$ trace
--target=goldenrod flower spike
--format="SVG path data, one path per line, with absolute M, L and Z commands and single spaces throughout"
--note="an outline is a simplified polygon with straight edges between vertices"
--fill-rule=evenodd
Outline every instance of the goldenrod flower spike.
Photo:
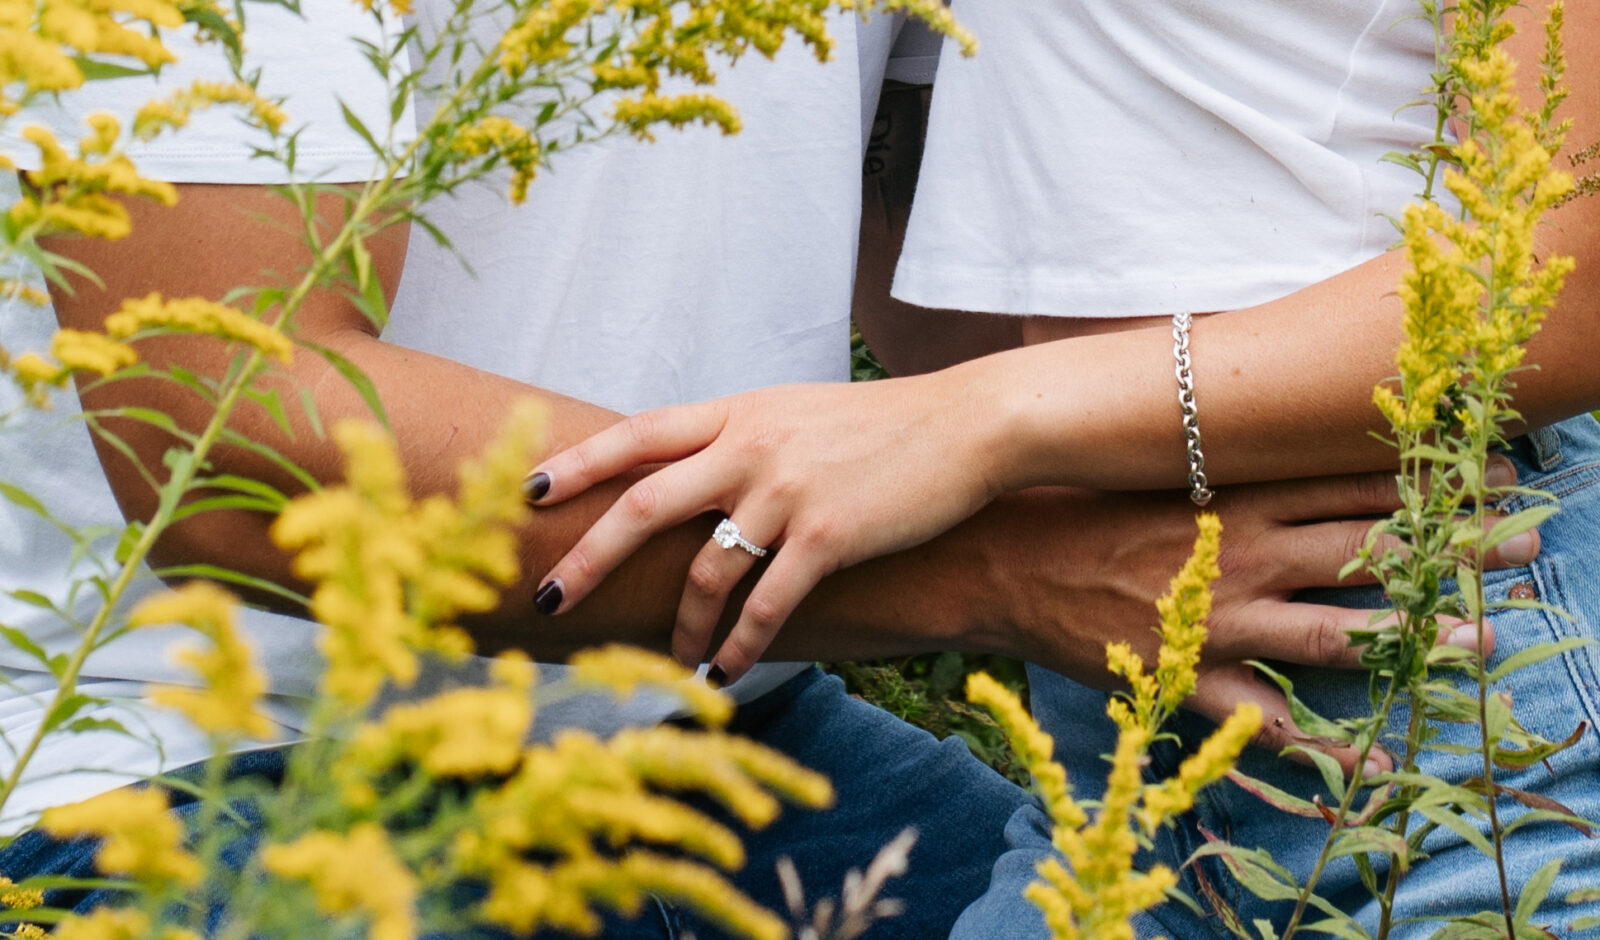
M 240 603 L 235 596 L 210 582 L 193 581 L 174 591 L 144 599 L 129 614 L 130 627 L 179 623 L 187 624 L 210 641 L 210 648 L 181 647 L 172 655 L 175 662 L 192 670 L 201 679 L 201 687 L 163 686 L 151 692 L 152 701 L 186 715 L 199 729 L 216 736 L 266 738 L 273 734 L 274 725 L 260 710 L 260 704 L 267 691 L 267 676 L 256 664 L 249 648 L 236 629 L 235 613 Z
M 1177 778 L 1146 784 L 1144 773 L 1149 747 L 1183 699 L 1192 693 L 1212 600 L 1210 586 L 1217 576 L 1221 525 L 1215 514 L 1200 514 L 1193 555 L 1171 582 L 1169 593 L 1158 602 L 1161 641 L 1155 673 L 1146 673 L 1143 661 L 1127 644 L 1107 645 L 1108 669 L 1128 682 L 1129 689 L 1108 702 L 1107 713 L 1120 730 L 1104 797 L 1097 805 L 1072 798 L 1063 768 L 1052 760 L 1053 741 L 1033 721 L 1013 694 L 985 674 L 968 676 L 968 699 L 989 709 L 1032 776 L 1054 824 L 1053 844 L 1067 862 L 1049 858 L 1039 866 L 1040 880 L 1029 885 L 1024 894 L 1039 907 L 1056 940 L 1134 940 L 1131 917 L 1161 902 L 1178 881 L 1174 871 L 1159 865 L 1141 874 L 1133 866 L 1142 842 L 1173 816 L 1188 809 L 1200 789 L 1225 775 L 1260 724 L 1262 714 L 1254 705 L 1244 704 L 1180 767 Z
M 29 910 L 39 907 L 43 904 L 43 892 L 38 889 L 26 889 L 20 888 L 9 878 L 0 875 L 0 905 L 11 910 Z
M 288 337 L 271 326 L 234 308 L 200 298 L 184 298 L 165 300 L 160 293 L 153 292 L 140 299 L 126 299 L 118 310 L 105 319 L 106 332 L 113 338 L 125 339 L 145 330 L 164 329 L 217 337 L 226 341 L 244 343 L 285 364 L 292 359 L 293 343 Z
M 371 425 L 350 421 L 335 426 L 334 437 L 346 457 L 347 483 L 294 499 L 273 523 L 272 536 L 279 547 L 296 552 L 295 573 L 316 584 L 309 606 L 314 617 L 329 628 L 318 640 L 328 664 L 323 688 L 343 703 L 363 704 L 387 681 L 409 686 L 418 673 L 418 654 L 427 651 L 458 657 L 471 651 L 470 640 L 450 622 L 459 614 L 488 611 L 498 602 L 498 589 L 520 574 L 514 530 L 530 513 L 520 497 L 519 483 L 542 435 L 543 411 L 534 404 L 517 406 L 507 429 L 482 459 L 462 464 L 457 502 L 436 495 L 414 503 L 395 446 L 387 434 Z
M 413 940 L 416 935 L 416 900 L 418 888 L 417 876 L 396 855 L 383 828 L 375 823 L 359 823 L 346 833 L 316 831 L 287 844 L 266 846 L 260 854 L 264 868 L 277 876 L 308 882 L 316 896 L 318 907 L 327 914 L 359 913 L 371 919 L 369 935 L 374 940 Z
M 187 886 L 198 884 L 203 874 L 199 862 L 183 848 L 185 834 L 182 823 L 170 812 L 166 793 L 153 787 L 115 789 L 82 802 L 48 809 L 41 816 L 40 827 L 61 837 L 92 836 L 101 838 L 104 842 L 95 855 L 97 867 L 107 874 L 127 875 L 146 882 L 173 882 Z
M 734 705 L 730 697 L 709 687 L 692 672 L 668 657 L 620 644 L 612 644 L 600 648 L 581 651 L 571 658 L 572 680 L 578 687 L 599 687 L 608 689 L 624 700 L 642 688 L 653 688 L 668 692 L 682 700 L 696 718 L 709 726 L 721 727 L 732 717 Z

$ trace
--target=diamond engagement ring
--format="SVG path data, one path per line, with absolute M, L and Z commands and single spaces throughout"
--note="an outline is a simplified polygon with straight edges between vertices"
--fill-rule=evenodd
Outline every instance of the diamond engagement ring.
M 715 529 L 712 535 L 712 540 L 723 549 L 738 547 L 743 549 L 756 557 L 765 557 L 768 553 L 768 549 L 755 545 L 743 537 L 737 525 L 729 518 L 724 518 Z

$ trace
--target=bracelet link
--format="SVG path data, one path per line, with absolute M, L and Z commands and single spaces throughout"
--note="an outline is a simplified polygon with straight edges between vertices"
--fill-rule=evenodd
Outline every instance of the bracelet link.
M 1173 314 L 1174 370 L 1178 385 L 1178 399 L 1182 413 L 1182 426 L 1184 434 L 1189 472 L 1190 499 L 1197 506 L 1204 507 L 1215 494 L 1210 490 L 1204 470 L 1204 458 L 1198 421 L 1198 411 L 1195 397 L 1189 334 L 1192 324 L 1192 315 L 1188 311 Z

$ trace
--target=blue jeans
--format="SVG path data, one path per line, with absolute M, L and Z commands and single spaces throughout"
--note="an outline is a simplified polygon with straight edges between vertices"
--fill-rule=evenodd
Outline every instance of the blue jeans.
M 879 923 L 867 936 L 873 940 L 923 940 L 946 936 L 959 912 L 985 889 L 994 860 L 1004 848 L 1002 831 L 1006 821 L 1026 800 L 1025 793 L 976 760 L 958 738 L 941 740 L 845 693 L 842 682 L 813 668 L 758 700 L 742 705 L 730 729 L 781 751 L 832 778 L 838 797 L 836 808 L 820 813 L 789 809 L 763 831 L 745 834 L 747 863 L 733 881 L 757 902 L 782 913 L 785 909 L 773 866 L 785 854 L 795 861 L 810 904 L 823 897 L 838 897 L 847 869 L 866 867 L 880 847 L 909 825 L 920 832 L 906 876 L 890 881 L 882 896 L 905 900 L 905 913 Z M 17 880 L 43 874 L 91 875 L 94 844 L 86 840 L 59 842 L 33 831 L 0 851 L 0 873 Z M 608 918 L 603 934 L 609 940 L 666 940 L 691 934 L 699 940 L 720 940 L 724 934 L 685 911 L 657 902 L 632 921 Z M 241 756 L 234 771 L 275 781 L 283 775 L 284 753 L 270 751 Z M 101 894 L 50 899 L 85 909 L 111 899 Z M 189 820 L 197 806 L 177 797 L 174 812 Z M 463 936 L 487 938 L 504 936 L 480 930 Z M 234 849 L 248 853 L 248 834 Z M 555 934 L 539 933 L 540 940 L 554 940 Z
M 1594 640 L 1600 624 L 1600 425 L 1584 415 L 1517 439 L 1510 450 L 1521 484 L 1549 491 L 1561 499 L 1561 512 L 1541 527 L 1542 551 L 1531 567 L 1488 573 L 1484 587 L 1491 603 L 1511 596 L 1539 598 L 1572 614 L 1571 620 L 1537 610 L 1506 610 L 1493 614 L 1497 642 L 1491 666 L 1531 645 L 1574 636 Z M 1514 712 L 1526 728 L 1551 740 L 1564 740 L 1585 722 L 1588 729 L 1576 745 L 1523 771 L 1497 770 L 1496 782 L 1558 801 L 1587 819 L 1600 819 L 1600 647 L 1592 643 L 1512 674 L 1496 688 L 1513 696 Z M 1205 792 L 1193 811 L 1159 834 L 1142 865 L 1160 860 L 1176 870 L 1203 841 L 1202 828 L 1241 846 L 1265 848 L 1303 884 L 1328 833 L 1325 823 L 1278 812 L 1226 780 Z M 1116 733 L 1104 715 L 1105 695 L 1042 669 L 1029 669 L 1034 714 L 1056 740 L 1056 758 L 1066 766 L 1077 794 L 1092 798 L 1102 793 L 1107 765 L 1101 756 L 1112 751 Z M 1466 914 L 1500 908 L 1499 886 L 1492 862 L 1458 835 L 1440 828 L 1423 845 L 1429 857 L 1415 865 L 1400 883 L 1396 918 Z M 1048 823 L 1036 804 L 1021 809 L 1007 825 L 1008 852 L 998 861 L 990 891 L 960 919 L 954 937 L 987 940 L 1047 937 L 1041 917 L 1018 895 L 1050 848 Z M 1559 823 L 1540 823 L 1515 832 L 1507 843 L 1507 872 L 1513 900 L 1530 876 L 1553 857 L 1565 859 L 1560 874 L 1534 922 L 1547 924 L 1556 936 L 1568 936 L 1573 919 L 1596 911 L 1565 905 L 1565 895 L 1600 883 L 1600 842 Z M 1365 674 L 1286 668 L 1300 697 L 1325 716 L 1369 713 Z M 1199 899 L 1199 878 L 1206 877 L 1247 924 L 1267 918 L 1281 930 L 1292 904 L 1262 901 L 1239 886 L 1214 858 L 1182 870 L 1180 888 Z M 1379 911 L 1347 857 L 1326 867 L 1317 891 L 1373 931 Z M 1242 771 L 1306 799 L 1325 790 L 1316 772 L 1252 748 L 1239 760 Z M 1214 915 L 1203 919 L 1173 903 L 1145 914 L 1136 925 L 1141 937 L 1229 937 Z M 1457 783 L 1482 773 L 1476 754 L 1451 755 L 1429 750 L 1418 761 L 1424 771 Z M 1383 605 L 1375 588 L 1316 592 L 1316 601 L 1360 607 Z M 1187 750 L 1165 745 L 1156 749 L 1147 772 L 1151 779 L 1172 776 Z M 1185 744 L 1198 744 L 1214 726 L 1198 716 L 1183 712 L 1175 729 Z M 1478 740 L 1476 725 L 1444 725 L 1441 741 L 1472 746 Z M 1390 936 L 1415 939 L 1433 934 L 1438 922 L 1398 925 Z M 1521 804 L 1503 798 L 1497 806 L 1503 824 L 1527 811 Z M 1403 735 L 1403 713 L 1390 725 Z M 1524 508 L 1508 500 L 1506 512 Z

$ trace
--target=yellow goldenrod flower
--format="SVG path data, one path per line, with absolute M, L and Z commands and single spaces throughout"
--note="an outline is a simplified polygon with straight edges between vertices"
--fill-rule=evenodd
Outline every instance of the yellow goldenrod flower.
M 519 205 L 525 201 L 527 188 L 535 176 L 543 155 L 539 142 L 523 127 L 507 118 L 499 116 L 488 116 L 472 124 L 459 128 L 450 143 L 450 149 L 463 159 L 483 159 L 491 162 L 502 161 L 513 171 L 510 195 L 513 203 Z
M 105 324 L 108 335 L 117 338 L 128 338 L 144 330 L 161 329 L 214 336 L 228 341 L 244 343 L 284 363 L 290 362 L 293 350 L 292 340 L 273 327 L 231 307 L 199 298 L 164 300 L 159 293 L 153 292 L 140 299 L 125 300 L 119 310 L 106 318 Z
M 98 373 L 103 376 L 135 364 L 138 360 L 137 353 L 128 345 L 101 334 L 64 328 L 57 331 L 53 337 L 51 353 L 62 365 L 63 369 Z
M 463 464 L 458 503 L 438 495 L 413 503 L 400 461 L 387 434 L 359 422 L 342 422 L 333 433 L 346 459 L 348 482 L 294 499 L 273 524 L 272 535 L 279 547 L 296 552 L 296 573 L 317 585 L 311 596 L 311 613 L 328 628 L 318 640 L 328 664 L 323 688 L 347 704 L 368 702 L 386 680 L 408 685 L 416 678 L 421 650 L 460 656 L 471 649 L 466 637 L 449 622 L 460 613 L 489 611 L 498 601 L 497 587 L 512 582 L 520 573 L 513 527 L 527 518 L 529 511 L 520 497 L 519 484 L 541 432 L 543 410 L 530 404 L 516 408 L 505 432 L 482 459 Z
M 71 915 L 58 924 L 51 935 L 56 940 L 137 940 L 146 936 L 150 929 L 149 919 L 142 912 L 134 910 L 101 907 L 85 915 Z
M 1128 681 L 1129 690 L 1109 701 L 1107 711 L 1119 730 L 1104 797 L 1098 804 L 1079 803 L 1070 793 L 1064 769 L 1052 760 L 1053 742 L 1034 722 L 1011 692 L 984 674 L 968 676 L 968 699 L 990 710 L 1034 780 L 1054 824 L 1052 843 L 1067 863 L 1051 857 L 1038 866 L 1039 878 L 1024 893 L 1040 909 L 1053 937 L 1064 940 L 1134 940 L 1129 918 L 1163 901 L 1177 881 L 1174 871 L 1159 865 L 1144 873 L 1133 868 L 1141 838 L 1191 806 L 1198 791 L 1227 773 L 1261 721 L 1260 709 L 1246 703 L 1181 766 L 1177 778 L 1146 784 L 1144 770 L 1150 745 L 1179 704 L 1194 688 L 1200 651 L 1206 635 L 1203 620 L 1211 608 L 1210 584 L 1217 577 L 1221 524 L 1215 515 L 1200 514 L 1194 552 L 1158 604 L 1161 641 L 1155 673 L 1146 674 L 1142 660 L 1126 643 L 1107 646 L 1108 668 Z
M 650 128 L 654 125 L 664 123 L 678 129 L 694 123 L 718 128 L 725 134 L 735 134 L 742 128 L 742 122 L 734 108 L 725 101 L 710 95 L 690 93 L 664 96 L 648 92 L 639 96 L 618 101 L 614 109 L 615 120 L 635 136 L 644 140 L 655 140 Z
M 255 88 L 241 82 L 225 82 L 198 80 L 187 87 L 173 92 L 164 99 L 153 100 L 141 106 L 135 116 L 132 127 L 134 135 L 141 139 L 151 139 L 166 130 L 181 128 L 187 124 L 193 112 L 224 103 L 240 104 L 247 107 L 255 123 L 276 137 L 289 118 L 278 103 L 259 94 Z
M 277 876 L 307 882 L 315 893 L 320 910 L 329 914 L 359 913 L 371 919 L 370 936 L 376 940 L 412 940 L 416 934 L 416 899 L 418 888 L 416 876 L 396 855 L 383 828 L 375 823 L 359 823 L 346 834 L 316 831 L 288 844 L 267 846 L 261 853 L 263 867 Z
M 235 617 L 238 601 L 232 594 L 209 582 L 193 581 L 176 590 L 144 599 L 129 615 L 130 627 L 174 623 L 188 624 L 210 641 L 210 649 L 182 648 L 174 652 L 174 661 L 192 670 L 202 680 L 199 688 L 172 686 L 159 688 L 151 693 L 152 701 L 181 713 L 202 730 L 212 735 L 266 738 L 273 733 L 273 723 L 260 712 L 259 705 L 267 690 L 267 677 L 255 664 L 249 648 L 236 629 Z
M 184 833 L 182 825 L 170 811 L 165 793 L 153 787 L 115 789 L 78 803 L 48 809 L 41 816 L 40 827 L 58 836 L 95 836 L 104 840 L 96 855 L 97 867 L 109 874 L 124 874 L 144 881 L 159 882 L 170 881 L 185 885 L 198 884 L 202 874 L 199 862 L 183 848 Z
M 30 923 L 18 923 L 11 929 L 11 936 L 17 940 L 44 940 L 49 936 L 41 926 Z
M 695 718 L 710 726 L 721 727 L 732 717 L 734 705 L 730 697 L 711 688 L 696 678 L 695 674 L 668 657 L 620 644 L 612 644 L 603 647 L 581 651 L 571 658 L 572 680 L 576 685 L 608 688 L 621 698 L 631 697 L 640 687 L 651 687 L 669 692 L 683 700 Z
M 19 279 L 5 278 L 0 278 L 0 297 L 10 300 L 17 300 L 33 306 L 46 306 L 51 302 L 48 293 Z
M 38 889 L 26 889 L 20 888 L 9 878 L 0 875 L 0 905 L 11 910 L 27 910 L 39 907 L 43 904 L 43 892 Z
M 631 883 L 651 894 L 692 909 L 698 914 L 717 924 L 730 934 L 760 940 L 784 940 L 790 935 L 786 924 L 774 914 L 734 891 L 729 891 L 726 881 L 704 867 L 648 852 L 634 851 L 622 858 L 621 872 Z
M 1398 353 L 1399 390 L 1383 385 L 1374 390 L 1374 402 L 1398 433 L 1414 437 L 1460 424 L 1468 437 L 1480 435 L 1498 418 L 1502 407 L 1486 399 L 1484 408 L 1460 409 L 1453 405 L 1466 381 L 1497 388 L 1522 364 L 1524 344 L 1534 335 L 1573 265 L 1570 257 L 1551 257 L 1538 264 L 1533 236 L 1541 214 L 1568 197 L 1575 185 L 1571 175 L 1553 168 L 1551 156 L 1561 145 L 1566 124 L 1553 124 L 1554 107 L 1565 95 L 1559 80 L 1565 62 L 1552 32 L 1541 82 L 1547 98 L 1542 111 L 1522 111 L 1515 90 L 1515 64 L 1499 43 L 1511 34 L 1509 23 L 1486 24 L 1484 10 L 1473 7 L 1456 16 L 1448 68 L 1457 77 L 1467 103 L 1468 133 L 1450 150 L 1458 166 L 1444 171 L 1444 186 L 1461 202 L 1467 221 L 1454 219 L 1433 203 L 1407 206 L 1401 226 L 1408 265 L 1398 292 L 1405 309 L 1405 340 Z M 1553 5 L 1546 30 L 1558 30 L 1563 10 Z

